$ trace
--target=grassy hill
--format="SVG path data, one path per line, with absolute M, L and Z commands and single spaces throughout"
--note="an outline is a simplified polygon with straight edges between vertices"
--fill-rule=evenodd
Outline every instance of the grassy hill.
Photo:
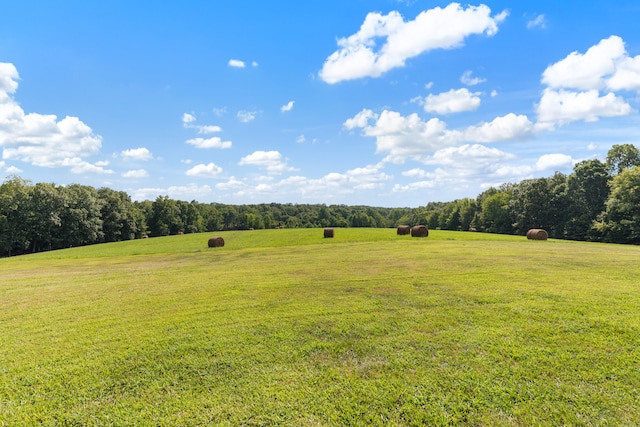
M 139 426 L 254 425 L 322 426 L 327 425 L 640 425 L 640 247 L 558 241 L 529 241 L 521 237 L 435 230 L 423 239 L 395 235 L 395 229 L 337 229 L 334 239 L 324 239 L 321 228 L 226 232 L 165 237 L 69 249 L 0 260 L 0 425 L 135 425 Z M 211 235 L 224 236 L 224 248 L 206 248 Z

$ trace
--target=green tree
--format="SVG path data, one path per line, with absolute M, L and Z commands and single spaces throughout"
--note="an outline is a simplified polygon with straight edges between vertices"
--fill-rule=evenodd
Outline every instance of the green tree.
M 198 204 L 195 200 L 190 203 L 183 201 L 176 201 L 180 213 L 181 221 L 183 225 L 183 230 L 178 230 L 188 233 L 195 233 L 203 231 L 205 230 L 204 220 L 197 206 Z
M 103 241 L 110 242 L 129 240 L 142 236 L 146 231 L 146 220 L 144 215 L 140 208 L 132 202 L 130 197 L 125 191 L 117 191 L 104 187 L 97 190 L 98 196 L 101 201 L 101 212 L 103 235 Z
M 28 206 L 29 216 L 28 226 L 31 238 L 31 248 L 32 252 L 55 249 L 54 244 L 54 240 L 60 240 L 60 233 L 62 225 L 62 217 L 65 206 L 65 201 L 59 187 L 52 183 L 37 183 L 31 189 L 30 205 Z
M 73 184 L 66 187 L 60 187 L 61 196 L 64 198 L 64 208 L 61 213 L 61 231 L 57 247 L 63 247 L 78 246 L 97 243 L 103 240 L 101 201 L 95 188 L 77 184 Z
M 616 175 L 623 171 L 623 170 L 631 168 L 635 166 L 640 166 L 640 151 L 632 144 L 622 144 L 618 145 L 613 145 L 611 149 L 608 152 L 606 160 L 606 165 L 607 169 L 611 175 Z
M 573 173 L 568 176 L 567 181 L 569 198 L 568 219 L 565 230 L 565 237 L 574 240 L 592 240 L 596 238 L 592 227 L 593 223 L 604 210 L 609 191 L 610 176 L 604 163 L 598 159 L 581 161 L 575 165 Z
M 360 210 L 360 211 L 355 212 L 351 215 L 349 219 L 349 223 L 351 227 L 375 227 L 376 225 L 375 219 L 370 216 L 364 211 Z
M 149 219 L 149 228 L 152 236 L 158 236 L 175 235 L 180 232 L 184 232 L 184 225 L 182 221 L 180 209 L 178 203 L 167 196 L 158 196 L 152 204 L 151 215 Z
M 513 233 L 513 221 L 509 205 L 511 197 L 510 193 L 494 189 L 492 194 L 482 198 L 481 210 L 479 222 L 480 228 L 484 231 L 492 233 L 510 234 Z
M 605 210 L 593 227 L 603 235 L 604 240 L 608 242 L 640 244 L 640 193 L 640 167 L 637 166 L 630 169 L 624 169 L 612 179 L 611 186 L 611 191 L 605 205 Z
M 0 187 L 0 256 L 10 256 L 16 253 L 21 253 L 28 248 L 30 240 L 29 238 L 30 234 L 28 229 L 30 202 L 30 186 L 29 182 L 16 176 L 7 179 Z

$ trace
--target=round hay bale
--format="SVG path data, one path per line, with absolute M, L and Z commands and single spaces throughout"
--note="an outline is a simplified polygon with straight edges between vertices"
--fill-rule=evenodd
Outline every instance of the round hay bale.
M 225 242 L 224 243 L 224 239 L 221 237 L 213 237 L 208 240 L 208 246 L 209 248 L 216 247 L 223 247 Z
M 548 238 L 548 233 L 543 229 L 529 229 L 526 235 L 527 239 L 532 240 L 547 240 Z
M 411 236 L 414 237 L 428 237 L 429 232 L 428 231 L 427 227 L 424 225 L 417 225 L 411 228 Z
M 397 235 L 409 235 L 411 231 L 411 227 L 410 227 L 407 225 L 399 225 L 397 228 Z
M 324 238 L 333 238 L 334 236 L 334 229 L 332 228 L 324 228 Z

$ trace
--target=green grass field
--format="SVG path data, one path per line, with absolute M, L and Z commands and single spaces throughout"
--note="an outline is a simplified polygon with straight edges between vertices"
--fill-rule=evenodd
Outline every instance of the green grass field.
M 528 241 L 523 237 L 432 230 L 427 239 L 397 236 L 394 229 L 337 229 L 335 239 L 323 239 L 321 229 L 284 229 L 212 233 L 147 239 L 0 259 L 0 426 L 129 426 L 272 425 L 305 426 L 350 425 L 374 426 L 471 425 L 484 426 L 583 425 L 587 426 L 640 425 L 640 247 L 559 241 Z M 211 235 L 224 236 L 224 248 L 206 248 Z

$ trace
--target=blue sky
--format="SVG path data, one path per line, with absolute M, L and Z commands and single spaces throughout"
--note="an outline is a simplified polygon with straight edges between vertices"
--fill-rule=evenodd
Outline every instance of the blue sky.
M 569 174 L 577 161 L 595 158 L 603 160 L 612 144 L 640 143 L 640 4 L 636 1 L 492 1 L 468 4 L 420 0 L 278 1 L 91 2 L 70 0 L 55 2 L 23 0 L 3 3 L 0 30 L 0 180 L 15 174 L 34 182 L 75 183 L 126 191 L 135 200 L 153 200 L 160 194 L 179 200 L 236 204 L 280 202 L 412 207 L 478 195 L 488 187 L 561 172 Z

